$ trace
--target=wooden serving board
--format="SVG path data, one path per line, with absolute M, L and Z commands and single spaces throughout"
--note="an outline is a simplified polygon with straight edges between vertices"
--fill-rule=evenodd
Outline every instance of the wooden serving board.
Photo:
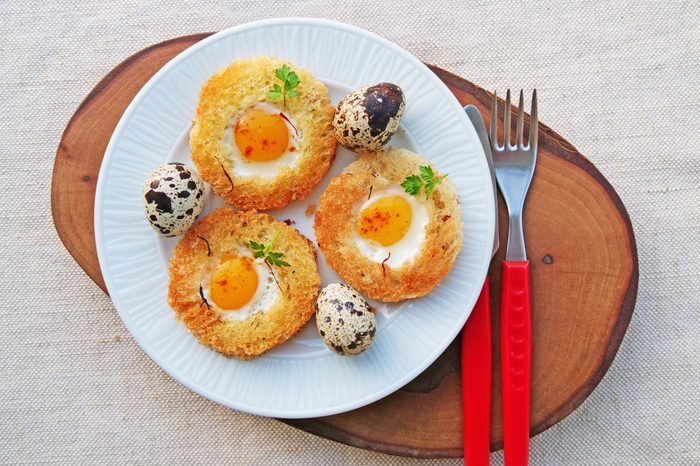
M 531 436 L 543 431 L 572 412 L 594 390 L 613 360 L 631 318 L 637 294 L 638 267 L 636 246 L 631 224 L 621 200 L 601 173 L 569 143 L 545 125 L 540 124 L 538 163 L 526 205 L 525 228 L 532 273 L 533 346 Z M 170 40 L 144 49 L 122 62 L 97 84 L 72 116 L 58 147 L 52 181 L 52 212 L 56 229 L 66 248 L 91 278 L 106 292 L 96 253 L 92 215 L 97 177 L 106 146 L 123 111 L 146 81 L 172 57 L 210 34 L 199 34 Z M 355 446 L 394 454 L 424 457 L 462 457 L 462 427 L 458 341 L 454 342 L 428 370 L 401 390 L 364 408 L 331 417 L 284 421 L 307 431 Z M 502 448 L 502 432 L 500 393 L 499 326 L 500 263 L 505 252 L 502 246 L 490 269 L 492 299 L 493 341 L 492 449 Z M 431 67 L 463 104 L 475 104 L 488 122 L 491 94 L 469 82 L 436 67 Z M 507 214 L 502 200 L 500 205 L 501 245 L 506 243 Z

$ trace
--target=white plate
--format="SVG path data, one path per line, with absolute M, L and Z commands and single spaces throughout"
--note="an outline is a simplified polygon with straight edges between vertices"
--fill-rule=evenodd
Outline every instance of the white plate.
M 459 104 L 443 83 L 414 56 L 379 36 L 348 25 L 317 19 L 284 18 L 245 24 L 212 35 L 178 55 L 151 78 L 126 109 L 110 141 L 100 171 L 95 200 L 95 234 L 100 266 L 110 295 L 127 328 L 150 357 L 169 374 L 194 391 L 223 405 L 258 415 L 291 418 L 326 416 L 358 408 L 388 395 L 413 379 L 438 357 L 459 332 L 477 299 L 490 259 L 494 221 L 492 188 L 487 165 L 475 131 Z M 191 163 L 187 138 L 201 86 L 210 75 L 235 59 L 263 54 L 276 56 L 307 69 L 328 85 L 334 104 L 345 94 L 363 85 L 389 80 L 404 88 L 407 104 L 401 128 L 390 144 L 411 149 L 428 158 L 458 186 L 464 229 L 464 243 L 453 270 L 429 296 L 395 305 L 378 305 L 378 329 L 374 346 L 357 357 L 341 357 L 326 349 L 316 332 L 313 318 L 302 332 L 283 345 L 250 362 L 227 358 L 200 344 L 175 317 L 167 302 L 167 262 L 177 239 L 159 239 L 145 219 L 142 204 L 142 185 L 153 168 L 172 160 Z M 293 219 L 300 232 L 313 239 L 312 219 L 303 215 L 307 205 L 315 203 L 332 176 L 357 157 L 340 147 L 331 171 L 311 196 L 273 214 L 279 219 Z M 325 283 L 339 280 L 319 254 L 319 266 Z M 205 212 L 222 203 L 209 193 Z

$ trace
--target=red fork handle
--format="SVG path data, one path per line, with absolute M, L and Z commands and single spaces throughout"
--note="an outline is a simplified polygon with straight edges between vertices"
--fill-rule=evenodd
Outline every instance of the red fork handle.
M 475 306 L 469 318 L 462 331 L 461 340 L 462 388 L 464 436 L 464 464 L 470 466 L 488 466 L 490 453 L 491 376 L 491 331 L 489 285 L 489 280 L 487 276 L 482 290 Z
M 531 317 L 529 261 L 504 261 L 502 269 L 501 324 L 501 348 L 504 450 L 504 461 L 506 466 L 520 466 L 528 464 L 530 413 L 531 347 Z

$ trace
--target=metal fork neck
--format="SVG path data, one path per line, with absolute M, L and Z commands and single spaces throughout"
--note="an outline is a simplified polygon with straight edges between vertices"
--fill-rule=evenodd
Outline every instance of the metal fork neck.
M 515 215 L 509 215 L 509 225 L 508 236 L 507 251 L 505 261 L 522 261 L 527 260 L 524 237 L 522 222 L 522 215 L 519 213 Z

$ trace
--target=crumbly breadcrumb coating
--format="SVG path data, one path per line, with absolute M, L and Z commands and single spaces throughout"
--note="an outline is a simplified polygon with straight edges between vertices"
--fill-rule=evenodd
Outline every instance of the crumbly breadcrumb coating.
M 395 269 L 371 260 L 361 253 L 356 242 L 356 218 L 352 207 L 368 198 L 370 187 L 376 192 L 387 187 L 400 184 L 407 176 L 419 173 L 419 165 L 430 165 L 428 161 L 406 149 L 393 149 L 364 155 L 346 167 L 342 173 L 333 179 L 321 198 L 315 217 L 314 228 L 319 247 L 329 265 L 350 285 L 371 299 L 392 302 L 422 296 L 430 292 L 450 270 L 462 246 L 462 224 L 456 189 L 448 177 L 437 186 L 427 204 L 429 220 L 425 228 L 425 238 L 417 255 L 410 261 Z
M 319 182 L 329 168 L 335 156 L 336 141 L 332 125 L 334 110 L 326 86 L 307 71 L 292 64 L 288 65 L 299 75 L 300 83 L 295 90 L 301 93 L 298 97 L 288 98 L 286 107 L 282 109 L 282 101 L 270 99 L 267 94 L 272 85 L 281 83 L 275 76 L 275 70 L 288 62 L 265 56 L 235 61 L 209 78 L 201 90 L 190 136 L 190 147 L 193 160 L 202 178 L 212 185 L 214 191 L 226 201 L 243 209 L 278 210 L 294 200 L 306 197 Z M 298 160 L 293 165 L 281 169 L 275 177 L 270 179 L 253 176 L 237 176 L 235 162 L 231 154 L 231 147 L 223 142 L 227 126 L 229 131 L 234 117 L 249 108 L 260 103 L 267 103 L 277 106 L 289 115 L 301 137 Z
M 299 331 L 314 314 L 315 303 L 322 282 L 317 269 L 315 251 L 309 240 L 292 227 L 266 214 L 249 211 L 234 211 L 229 208 L 221 208 L 214 211 L 188 230 L 176 247 L 169 264 L 168 300 L 176 315 L 201 342 L 226 355 L 245 359 L 256 356 L 282 343 Z M 289 267 L 272 266 L 280 288 L 280 298 L 265 312 L 259 312 L 244 320 L 222 319 L 216 304 L 210 301 L 206 304 L 200 294 L 200 286 L 206 289 L 222 255 L 247 247 L 250 240 L 268 244 L 279 229 L 280 233 L 275 243 L 274 250 L 283 253 L 284 260 L 290 263 Z

